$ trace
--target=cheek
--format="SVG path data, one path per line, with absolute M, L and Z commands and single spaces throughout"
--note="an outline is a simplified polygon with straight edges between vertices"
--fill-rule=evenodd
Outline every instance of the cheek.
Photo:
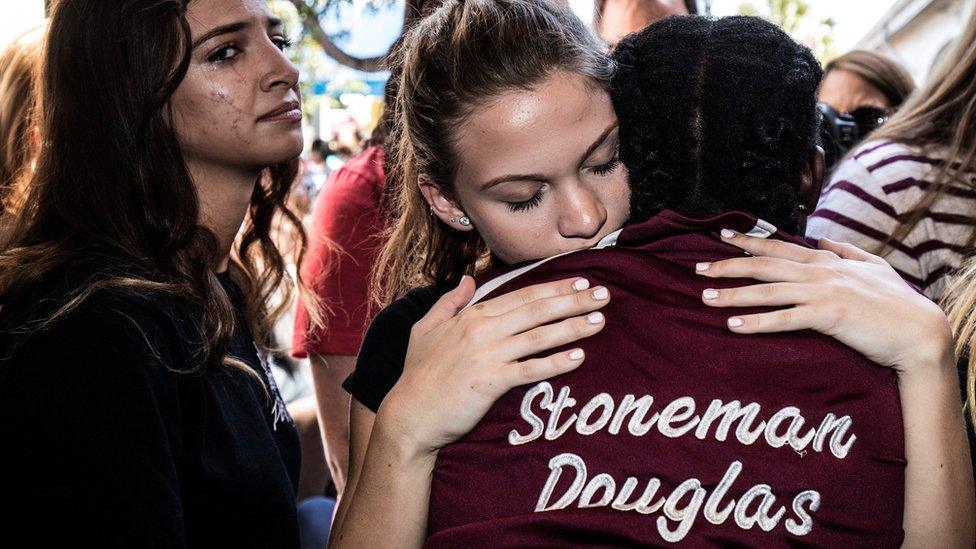
M 206 145 L 216 139 L 226 139 L 230 137 L 246 140 L 247 136 L 241 132 L 243 124 L 243 109 L 234 103 L 233 98 L 241 96 L 234 91 L 237 87 L 245 84 L 239 83 L 237 76 L 226 81 L 217 79 L 211 74 L 200 74 L 205 71 L 198 71 L 187 75 L 173 96 L 174 123 L 176 131 L 185 145 L 192 146 Z
M 627 172 L 622 168 L 610 178 L 602 188 L 601 199 L 606 210 L 608 222 L 612 224 L 620 225 L 629 217 L 630 203 L 630 186 L 628 181 Z
M 479 219 L 477 228 L 493 254 L 507 263 L 513 263 L 546 257 L 561 250 L 558 240 L 558 228 L 553 217 L 546 208 L 542 207 L 522 212 L 512 212 L 505 205 L 476 213 Z

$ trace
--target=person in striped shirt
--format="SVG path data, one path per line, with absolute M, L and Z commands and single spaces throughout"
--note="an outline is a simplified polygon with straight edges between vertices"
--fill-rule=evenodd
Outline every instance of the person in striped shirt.
M 883 256 L 904 278 L 920 287 L 928 297 L 938 301 L 943 297 L 951 275 L 971 253 L 976 235 L 976 81 L 972 76 L 976 68 L 976 14 L 975 10 L 951 54 L 945 57 L 954 61 L 938 66 L 927 84 L 912 96 L 896 114 L 838 166 L 808 222 L 807 235 L 814 238 L 826 237 L 850 243 Z

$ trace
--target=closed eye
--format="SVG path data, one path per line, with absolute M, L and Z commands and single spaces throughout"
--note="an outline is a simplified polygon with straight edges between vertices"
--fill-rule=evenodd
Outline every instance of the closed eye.
M 541 201 L 543 193 L 541 187 L 531 198 L 525 201 L 513 202 L 508 202 L 509 207 L 512 211 L 517 212 L 525 211 L 529 209 L 537 207 Z

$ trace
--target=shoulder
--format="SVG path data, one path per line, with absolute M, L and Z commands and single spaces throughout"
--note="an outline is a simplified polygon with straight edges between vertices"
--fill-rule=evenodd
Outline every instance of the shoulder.
M 432 285 L 412 289 L 404 295 L 391 303 L 380 311 L 371 323 L 367 335 L 368 339 L 371 332 L 376 335 L 388 334 L 390 330 L 400 331 L 405 330 L 409 332 L 410 328 L 426 314 L 440 298 L 451 289 L 442 285 L 438 286 Z
M 849 176 L 876 181 L 886 195 L 892 195 L 904 190 L 922 185 L 927 177 L 944 162 L 942 150 L 926 150 L 904 143 L 892 141 L 869 141 L 860 146 L 839 165 L 833 180 Z
M 181 309 L 174 300 L 140 287 L 136 279 L 114 276 L 81 268 L 67 270 L 50 277 L 30 294 L 30 300 L 22 299 L 5 307 L 0 319 L 0 340 L 5 351 L 0 360 L 8 365 L 24 360 L 29 362 L 48 361 L 54 363 L 78 361 L 105 368 L 132 363 L 162 364 L 181 338 L 177 332 L 184 323 L 180 321 Z
M 918 195 L 927 184 L 926 177 L 933 166 L 922 160 L 927 158 L 918 150 L 905 144 L 888 141 L 870 141 L 862 145 L 837 166 L 828 185 L 824 189 L 816 210 L 810 220 L 810 236 L 840 237 L 824 228 L 832 223 L 842 225 L 876 240 L 884 240 L 887 233 L 897 225 L 901 215 L 917 202 Z
M 355 191 L 361 193 L 375 193 L 382 189 L 385 183 L 384 162 L 385 153 L 381 147 L 369 147 L 351 159 L 331 175 L 326 185 L 328 192 L 348 192 Z
M 384 308 L 375 318 L 368 328 L 358 355 L 355 370 L 342 386 L 358 401 L 375 412 L 387 393 L 397 381 L 402 373 L 412 327 L 419 320 L 429 311 L 436 302 L 449 288 L 442 286 L 427 286 L 414 289 Z

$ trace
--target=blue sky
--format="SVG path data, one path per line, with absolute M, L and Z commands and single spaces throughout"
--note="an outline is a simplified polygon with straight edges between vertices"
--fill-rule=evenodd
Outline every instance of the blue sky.
M 326 31 L 330 33 L 342 30 L 349 31 L 348 39 L 338 42 L 345 52 L 359 57 L 369 57 L 381 55 L 387 51 L 400 32 L 403 19 L 403 0 L 398 0 L 391 6 L 375 11 L 365 8 L 369 0 L 353 0 L 348 4 L 342 4 L 322 22 Z M 323 64 L 331 80 L 360 79 L 385 79 L 385 73 L 373 74 L 361 73 L 339 65 L 329 59 Z

